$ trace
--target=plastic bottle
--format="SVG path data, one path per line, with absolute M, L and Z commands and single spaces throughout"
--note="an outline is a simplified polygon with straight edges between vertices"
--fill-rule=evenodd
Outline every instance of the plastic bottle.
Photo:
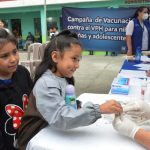
M 136 49 L 135 62 L 139 63 L 141 60 L 141 53 L 142 55 L 141 47 L 137 47 Z
M 141 99 L 145 100 L 144 99 L 145 93 L 147 89 L 147 82 L 145 78 L 143 81 L 142 79 L 141 88 Z
M 75 93 L 75 89 L 73 85 L 69 84 L 70 85 L 67 85 L 66 89 L 66 93 L 65 100 L 66 104 L 74 108 L 75 109 L 77 109 L 77 106 Z

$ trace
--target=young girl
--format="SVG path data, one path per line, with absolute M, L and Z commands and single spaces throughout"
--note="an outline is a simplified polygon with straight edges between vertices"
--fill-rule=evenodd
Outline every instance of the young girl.
M 93 123 L 100 118 L 102 113 L 106 113 L 108 114 L 115 113 L 117 114 L 123 111 L 121 105 L 114 101 L 109 101 L 101 105 L 93 104 L 90 101 L 81 108 L 77 110 L 65 104 L 65 90 L 68 83 L 73 85 L 73 75 L 76 70 L 79 66 L 79 62 L 81 58 L 81 54 L 82 50 L 81 45 L 75 33 L 71 33 L 68 29 L 58 34 L 46 47 L 43 59 L 36 71 L 33 91 L 31 95 L 31 100 L 29 100 L 29 104 L 24 116 L 22 119 L 22 124 L 19 130 L 18 141 L 19 149 L 24 150 L 26 147 L 30 139 L 43 128 L 48 125 L 52 128 L 61 130 L 65 130 L 73 128 L 76 128 L 80 126 L 85 126 L 89 125 Z
M 11 33 L 6 30 L 1 28 L 0 31 L 0 150 L 14 150 L 15 135 L 19 127 L 21 122 L 21 118 L 27 105 L 29 92 L 30 92 L 32 83 L 29 72 L 22 66 L 18 65 L 19 59 L 17 48 L 16 49 L 17 42 L 15 38 Z

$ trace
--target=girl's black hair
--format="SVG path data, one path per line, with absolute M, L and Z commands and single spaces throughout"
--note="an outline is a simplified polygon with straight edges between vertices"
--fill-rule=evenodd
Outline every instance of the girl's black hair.
M 145 6 L 140 6 L 142 7 L 137 8 L 136 12 L 135 10 L 134 18 L 137 18 L 140 11 L 141 13 L 146 7 L 148 10 L 148 14 L 149 12 L 149 8 Z
M 0 28 L 0 48 L 2 48 L 6 43 L 10 42 L 16 45 L 17 45 L 17 40 L 14 35 L 10 32 L 3 28 Z
M 70 48 L 71 46 L 71 44 L 76 44 L 81 46 L 82 47 L 80 42 L 79 42 L 77 34 L 68 30 L 65 30 L 61 32 L 52 39 L 51 42 L 48 43 L 45 49 L 44 55 L 42 61 L 36 69 L 35 72 L 34 82 L 33 86 L 35 84 L 38 79 L 42 76 L 44 72 L 48 69 L 52 70 L 53 69 L 55 73 L 57 69 L 56 64 L 53 60 L 52 61 L 51 55 L 53 51 L 59 51 L 62 55 L 64 52 L 65 48 Z M 73 84 L 74 86 L 74 81 L 73 77 L 71 78 L 66 78 L 69 84 Z

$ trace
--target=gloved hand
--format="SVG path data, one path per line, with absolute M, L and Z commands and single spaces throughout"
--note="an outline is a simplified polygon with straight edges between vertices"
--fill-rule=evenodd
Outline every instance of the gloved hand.
M 123 108 L 123 112 L 124 112 L 130 115 L 134 116 L 138 117 L 136 116 L 144 117 L 148 119 L 150 119 L 150 105 L 147 103 L 141 100 L 136 100 L 138 101 L 131 101 L 127 103 L 126 104 Z
M 114 129 L 115 129 L 120 133 L 126 136 L 130 137 L 134 139 L 134 137 L 136 133 L 140 128 L 133 122 L 127 118 L 126 118 L 123 116 L 115 116 L 115 118 L 113 122 L 113 125 Z

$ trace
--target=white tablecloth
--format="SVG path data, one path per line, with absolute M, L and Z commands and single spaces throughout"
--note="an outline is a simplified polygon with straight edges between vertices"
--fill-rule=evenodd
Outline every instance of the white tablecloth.
M 126 137 L 119 134 L 115 131 L 110 123 L 109 124 L 107 118 L 101 118 L 95 123 L 91 125 L 86 127 L 82 127 L 66 131 L 57 131 L 53 130 L 49 127 L 47 127 L 40 131 L 36 136 L 32 138 L 28 144 L 27 149 L 28 150 L 79 150 L 113 150 L 111 149 L 119 150 L 117 149 L 126 150 L 142 150 L 146 149 L 144 148 L 131 139 Z M 95 103 L 99 103 L 100 104 L 107 100 L 111 99 L 115 99 L 121 102 L 128 100 L 127 96 L 108 95 L 102 94 L 93 94 L 85 93 L 78 97 L 78 99 L 82 100 L 83 102 L 84 103 L 89 100 Z M 146 128 L 150 129 L 150 127 L 145 126 L 147 127 Z

